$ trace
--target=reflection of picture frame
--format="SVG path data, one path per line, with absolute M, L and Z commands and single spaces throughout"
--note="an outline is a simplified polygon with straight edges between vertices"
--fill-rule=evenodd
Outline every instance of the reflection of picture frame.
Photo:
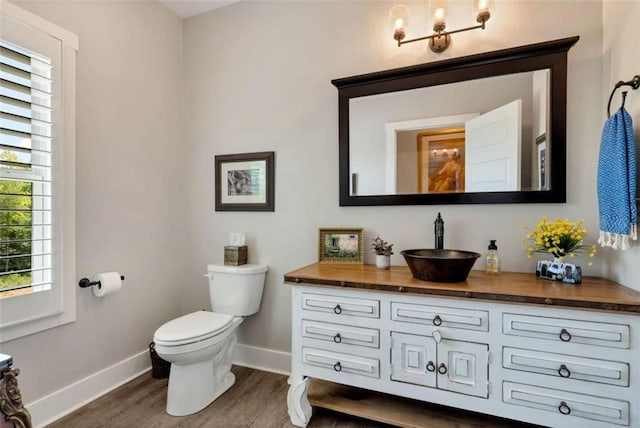
M 363 228 L 319 228 L 319 254 L 318 259 L 319 263 L 325 263 L 362 264 L 364 255 L 363 252 Z
M 465 191 L 465 138 L 464 129 L 456 128 L 442 128 L 442 129 L 420 132 L 417 137 L 418 145 L 418 193 L 449 193 Z
M 252 153 L 225 155 L 215 155 L 215 211 L 274 211 L 274 152 L 260 152 Z
M 537 156 L 537 166 L 538 186 L 538 190 L 546 190 L 548 187 L 548 176 L 547 159 L 548 155 L 547 151 L 546 134 L 543 134 L 536 138 Z

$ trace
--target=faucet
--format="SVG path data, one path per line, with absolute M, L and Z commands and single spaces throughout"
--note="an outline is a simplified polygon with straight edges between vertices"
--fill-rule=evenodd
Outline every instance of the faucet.
M 437 217 L 434 223 L 435 246 L 435 249 L 442 249 L 444 248 L 443 244 L 444 240 L 444 222 L 439 211 Z

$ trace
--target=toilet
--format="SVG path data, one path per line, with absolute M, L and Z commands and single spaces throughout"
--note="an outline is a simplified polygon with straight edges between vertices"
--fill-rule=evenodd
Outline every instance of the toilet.
M 245 317 L 257 313 L 260 307 L 266 274 L 268 267 L 264 265 L 252 264 L 233 266 L 210 264 L 206 276 L 209 281 L 209 293 L 212 311 L 198 311 L 180 317 L 166 323 L 157 329 L 154 334 L 155 350 L 161 358 L 171 363 L 166 410 L 168 414 L 175 416 L 183 416 L 192 414 L 202 410 L 232 386 L 236 377 L 231 373 L 232 357 L 236 342 L 236 330 Z

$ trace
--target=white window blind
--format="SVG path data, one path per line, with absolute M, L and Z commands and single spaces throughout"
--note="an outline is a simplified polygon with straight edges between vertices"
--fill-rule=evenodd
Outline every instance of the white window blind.
M 52 126 L 52 63 L 49 59 L 0 39 L 0 298 L 52 289 L 52 284 Z

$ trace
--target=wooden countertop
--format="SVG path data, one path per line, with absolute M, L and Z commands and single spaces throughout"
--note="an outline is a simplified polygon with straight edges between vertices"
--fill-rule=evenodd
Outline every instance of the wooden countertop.
M 537 278 L 534 272 L 528 273 L 504 272 L 498 275 L 488 275 L 484 271 L 472 270 L 466 282 L 454 283 L 440 283 L 417 280 L 413 278 L 407 266 L 393 266 L 387 270 L 378 269 L 373 265 L 341 264 L 313 264 L 285 274 L 284 279 L 286 283 L 316 285 L 345 288 L 375 290 L 382 291 L 480 299 L 546 305 L 573 307 L 625 312 L 640 313 L 640 292 L 602 278 L 585 277 L 582 284 L 573 285 L 560 282 Z

